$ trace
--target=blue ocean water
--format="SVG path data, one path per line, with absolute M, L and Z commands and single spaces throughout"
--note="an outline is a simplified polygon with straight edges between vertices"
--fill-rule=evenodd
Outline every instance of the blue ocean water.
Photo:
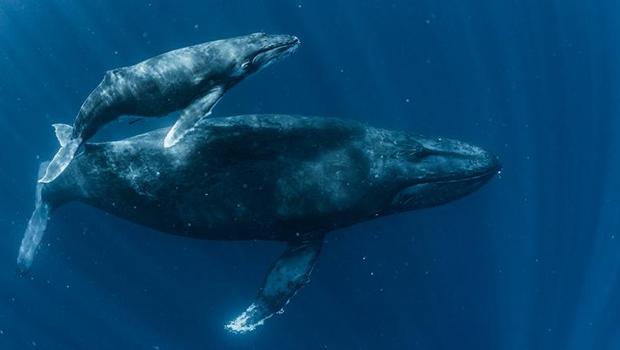
M 620 204 L 619 101 L 620 68 L 620 4 L 613 1 L 558 0 L 288 1 L 135 1 L 3 0 L 0 7 L 0 213 L 0 349 L 602 349 L 620 349 Z M 303 41 L 298 53 L 258 73 L 229 92 L 213 112 L 220 116 L 253 113 L 279 113 L 330 116 L 361 121 L 375 126 L 460 139 L 493 150 L 505 164 L 501 176 L 468 197 L 444 206 L 381 219 L 330 234 L 308 285 L 288 305 L 283 315 L 276 316 L 252 334 L 230 335 L 222 326 L 244 309 L 253 298 L 269 266 L 285 247 L 278 243 L 197 241 L 161 234 L 77 203 L 55 212 L 29 277 L 15 274 L 17 249 L 33 206 L 38 163 L 51 157 L 58 147 L 50 123 L 72 121 L 80 105 L 108 69 L 128 65 L 174 48 L 259 31 L 297 35 Z M 101 132 L 96 139 L 116 139 L 172 123 L 172 117 L 130 125 L 120 121 Z

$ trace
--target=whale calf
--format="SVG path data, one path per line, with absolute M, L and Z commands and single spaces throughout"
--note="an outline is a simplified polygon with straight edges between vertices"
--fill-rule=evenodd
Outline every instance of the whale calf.
M 261 33 L 215 41 L 171 51 L 149 59 L 132 66 L 111 70 L 106 73 L 102 81 L 86 99 L 80 109 L 72 127 L 62 124 L 53 124 L 61 147 L 38 182 L 48 183 L 54 180 L 70 163 L 81 144 L 90 138 L 104 125 L 123 115 L 131 115 L 147 117 L 160 116 L 179 110 L 185 109 L 162 143 L 167 147 L 172 146 L 190 130 L 198 120 L 207 116 L 226 91 L 248 76 L 293 52 L 298 46 L 300 42 L 298 38 L 288 35 L 268 35 Z
M 48 219 L 55 209 L 69 202 L 79 201 L 125 219 L 165 233 L 207 240 L 265 240 L 286 242 L 289 246 L 271 267 L 255 299 L 248 308 L 225 326 L 232 332 L 250 332 L 283 308 L 297 291 L 309 281 L 310 274 L 320 252 L 324 236 L 329 232 L 375 218 L 446 203 L 464 196 L 479 188 L 495 175 L 501 167 L 497 157 L 475 146 L 451 139 L 418 137 L 403 132 L 378 129 L 355 122 L 336 119 L 279 115 L 251 115 L 203 119 L 175 146 L 168 148 L 160 147 L 169 130 L 163 129 L 119 141 L 102 143 L 86 143 L 83 150 L 59 177 L 50 183 L 37 185 L 36 204 L 19 251 L 18 266 L 23 272 L 30 268 L 36 250 L 43 236 Z

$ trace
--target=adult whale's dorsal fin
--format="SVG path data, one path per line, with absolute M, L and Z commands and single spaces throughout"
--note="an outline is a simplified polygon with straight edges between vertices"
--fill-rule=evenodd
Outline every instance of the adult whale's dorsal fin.
M 283 313 L 283 308 L 296 293 L 306 284 L 310 281 L 309 277 L 319 254 L 323 241 L 323 235 L 319 237 L 314 237 L 309 241 L 290 243 L 288 248 L 274 263 L 266 277 L 255 301 L 238 317 L 226 325 L 226 329 L 235 333 L 243 333 L 252 331 L 262 324 L 276 313 Z
M 199 120 L 208 116 L 213 108 L 221 98 L 225 92 L 223 87 L 217 86 L 208 93 L 196 100 L 182 112 L 181 116 L 169 131 L 164 140 L 164 147 L 168 148 L 173 146 L 189 132 L 196 124 Z

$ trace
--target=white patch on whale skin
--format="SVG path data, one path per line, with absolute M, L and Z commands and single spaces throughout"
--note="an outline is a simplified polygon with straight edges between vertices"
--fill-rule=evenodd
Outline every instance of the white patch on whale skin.
M 242 314 L 232 321 L 228 323 L 225 327 L 227 330 L 233 333 L 241 334 L 253 331 L 258 327 L 264 324 L 265 320 L 266 320 L 273 316 L 273 313 L 253 323 L 249 323 L 250 319 L 257 313 L 257 305 L 253 303 Z

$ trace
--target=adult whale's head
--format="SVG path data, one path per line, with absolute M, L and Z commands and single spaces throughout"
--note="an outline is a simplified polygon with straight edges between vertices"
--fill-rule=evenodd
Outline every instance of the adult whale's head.
M 297 49 L 300 44 L 300 40 L 296 37 L 291 35 L 275 34 L 255 33 L 252 34 L 233 38 L 215 41 L 207 44 L 208 48 L 206 55 L 211 63 L 216 56 L 218 62 L 214 62 L 213 66 L 220 67 L 222 77 L 228 79 L 233 83 L 246 77 L 291 54 Z M 237 80 L 229 79 L 236 76 Z
M 372 158 L 376 167 L 374 176 L 384 189 L 383 205 L 385 214 L 396 213 L 440 205 L 460 198 L 476 190 L 493 177 L 501 168 L 498 158 L 492 154 L 478 147 L 456 140 L 441 138 L 427 138 L 398 134 L 386 139 L 380 133 L 376 135 L 382 141 L 370 140 L 374 145 L 381 145 Z

